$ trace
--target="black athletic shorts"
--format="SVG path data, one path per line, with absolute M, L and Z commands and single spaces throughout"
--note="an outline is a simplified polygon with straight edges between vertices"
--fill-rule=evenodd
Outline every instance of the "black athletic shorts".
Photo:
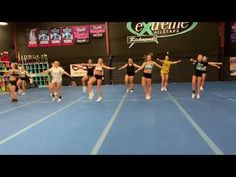
M 152 74 L 148 73 L 143 73 L 143 77 L 148 78 L 152 79 L 150 78 L 152 78 Z
M 95 75 L 97 74 L 94 75 L 97 80 L 102 80 L 102 77 L 104 76 L 100 75 Z

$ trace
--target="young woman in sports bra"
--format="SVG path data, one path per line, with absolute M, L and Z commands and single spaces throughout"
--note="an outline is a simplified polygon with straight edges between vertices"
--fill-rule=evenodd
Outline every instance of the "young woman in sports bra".
M 51 89 L 53 93 L 52 97 L 52 101 L 55 101 L 57 98 L 57 102 L 61 102 L 62 100 L 61 88 L 62 82 L 62 75 L 64 75 L 64 74 L 70 77 L 73 77 L 65 71 L 64 70 L 60 65 L 59 61 L 54 61 L 52 68 L 51 68 L 47 70 L 42 72 L 41 74 L 48 74 L 50 71 L 51 77 L 52 75 Z
M 165 60 L 161 60 L 157 58 L 157 61 L 161 62 L 162 64 L 163 62 L 162 67 L 163 67 L 160 72 L 162 81 L 161 82 L 161 91 L 167 91 L 168 80 L 169 78 L 169 73 L 171 65 L 176 64 L 181 62 L 181 60 L 175 61 L 174 62 L 169 60 L 169 56 L 167 54 L 164 59 Z
M 103 74 L 103 69 L 107 69 L 112 70 L 116 68 L 114 67 L 109 67 L 105 65 L 104 66 L 103 60 L 104 59 L 100 58 L 99 57 L 98 62 L 95 66 L 94 71 L 94 75 L 90 80 L 89 78 L 88 85 L 88 89 L 89 99 L 92 99 L 94 95 L 93 92 L 93 87 L 92 89 L 93 83 L 95 83 L 97 81 L 98 97 L 97 101 L 101 101 L 102 99 L 101 89 Z
M 134 59 L 130 58 L 128 59 L 128 63 L 118 69 L 121 70 L 126 68 L 126 73 L 125 77 L 124 81 L 125 79 L 125 84 L 127 89 L 126 91 L 131 93 L 133 92 L 134 86 L 133 81 L 134 83 L 135 68 L 140 68 L 140 66 L 134 63 L 133 64 L 133 60 Z
M 145 99 L 148 100 L 150 100 L 152 96 L 152 71 L 154 66 L 156 66 L 158 68 L 162 69 L 162 67 L 158 64 L 156 62 L 152 61 L 152 54 L 148 54 L 146 57 L 146 61 L 144 62 L 140 68 L 135 71 L 136 73 L 141 70 L 143 69 L 142 84 L 144 91 L 145 95 Z
M 25 90 L 26 92 L 25 86 L 28 73 L 27 72 L 25 69 L 26 68 L 22 65 L 20 68 L 19 73 L 20 77 L 18 81 L 17 82 L 17 86 L 19 90 L 19 95 L 24 95 L 26 94 Z
M 11 102 L 16 102 L 18 101 L 16 91 L 17 93 L 17 80 L 19 77 L 18 68 L 17 70 L 17 65 L 16 63 L 12 63 L 11 65 L 11 69 L 9 71 L 9 85 L 11 97 L 12 98 Z
M 94 73 L 94 69 L 96 65 L 97 64 L 93 64 L 92 59 L 89 59 L 87 64 L 82 64 L 82 66 L 86 66 L 87 68 L 87 75 L 85 75 L 82 79 L 83 90 L 82 88 L 83 92 L 84 93 L 85 93 L 87 89 L 86 84 L 87 86 L 86 82 L 87 82 L 93 77 Z

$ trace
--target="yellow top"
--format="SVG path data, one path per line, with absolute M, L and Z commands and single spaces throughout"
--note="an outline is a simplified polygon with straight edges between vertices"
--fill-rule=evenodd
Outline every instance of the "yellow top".
M 164 61 L 162 67 L 164 68 L 161 69 L 161 73 L 164 74 L 168 74 L 170 69 L 171 63 L 171 61 L 165 60 Z

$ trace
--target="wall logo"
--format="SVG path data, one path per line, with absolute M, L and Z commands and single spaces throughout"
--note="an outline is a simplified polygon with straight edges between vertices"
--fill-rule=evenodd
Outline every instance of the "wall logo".
M 127 24 L 127 28 L 130 32 L 134 34 L 134 36 L 127 36 L 127 43 L 130 44 L 129 48 L 131 48 L 134 44 L 139 43 L 147 43 L 154 42 L 158 44 L 158 38 L 162 38 L 175 36 L 183 34 L 188 32 L 192 30 L 196 27 L 198 23 L 196 22 L 128 22 Z

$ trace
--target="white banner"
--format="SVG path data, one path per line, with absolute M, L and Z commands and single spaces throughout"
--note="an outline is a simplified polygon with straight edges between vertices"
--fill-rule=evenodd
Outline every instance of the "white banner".
M 76 77 L 83 77 L 83 76 L 87 75 L 87 68 L 82 66 L 81 64 L 71 64 L 70 67 L 70 72 L 71 76 Z

